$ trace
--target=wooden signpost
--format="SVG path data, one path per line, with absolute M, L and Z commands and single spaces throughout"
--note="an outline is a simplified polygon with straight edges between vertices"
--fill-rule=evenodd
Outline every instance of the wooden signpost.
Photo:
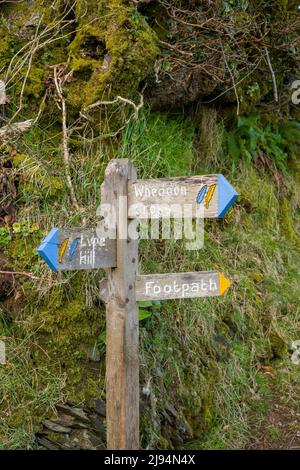
M 222 175 L 217 175 L 151 180 L 137 180 L 135 168 L 128 159 L 111 160 L 106 169 L 104 182 L 101 191 L 101 202 L 110 207 L 115 216 L 115 225 L 112 237 L 108 227 L 111 221 L 102 220 L 103 227 L 110 235 L 97 236 L 97 230 L 52 229 L 37 250 L 53 271 L 106 268 L 107 278 L 101 281 L 99 296 L 106 304 L 106 396 L 107 418 L 107 449 L 124 450 L 139 449 L 139 364 L 138 341 L 138 300 L 160 300 L 218 296 L 223 295 L 230 286 L 230 281 L 220 272 L 200 272 L 138 275 L 138 241 L 124 234 L 124 228 L 140 219 L 172 217 L 177 218 L 197 216 L 197 210 L 201 207 L 204 218 L 223 217 L 239 195 Z M 183 205 L 189 206 L 193 209 L 184 215 Z

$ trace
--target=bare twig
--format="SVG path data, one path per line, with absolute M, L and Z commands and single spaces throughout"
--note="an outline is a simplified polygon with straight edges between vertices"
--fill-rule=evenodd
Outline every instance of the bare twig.
M 35 33 L 34 41 L 30 50 L 29 60 L 28 65 L 25 76 L 23 81 L 19 99 L 19 104 L 18 108 L 10 120 L 10 122 L 13 122 L 17 115 L 19 114 L 23 107 L 23 101 L 26 84 L 31 70 L 33 58 L 36 51 L 38 50 L 39 40 L 38 36 L 39 28 L 43 18 L 43 15 L 41 15 Z
M 48 91 L 46 91 L 40 104 L 38 113 L 33 122 L 33 124 L 36 124 L 40 117 L 44 109 L 45 102 L 48 94 Z
M 237 82 L 235 84 L 236 86 L 243 82 L 244 81 L 251 75 L 253 74 L 260 64 L 262 60 L 262 59 L 263 58 L 259 59 L 255 65 L 255 67 L 251 70 L 243 77 Z M 209 104 L 217 100 L 224 95 L 230 91 L 235 87 L 233 86 L 230 87 L 226 89 L 221 93 L 212 99 L 207 101 L 202 101 L 199 103 L 204 104 Z
M 59 38 L 55 37 L 58 31 L 64 28 L 74 22 L 74 20 L 66 21 L 66 23 L 62 24 L 72 10 L 73 6 L 71 6 L 69 10 L 64 11 L 63 16 L 58 18 L 50 27 L 46 25 L 45 29 L 40 32 L 39 35 L 35 34 L 33 39 L 26 43 L 22 48 L 17 51 L 11 60 L 7 70 L 5 79 L 7 84 L 12 81 L 15 75 L 20 72 L 20 71 L 27 61 L 30 56 L 30 52 L 37 42 L 40 44 L 37 46 L 37 50 L 42 48 L 55 40 L 63 39 L 64 35 Z M 17 61 L 16 65 L 12 65 L 18 56 L 22 57 Z M 40 27 L 41 21 L 38 22 L 37 29 Z M 29 52 L 24 53 L 29 47 Z M 46 37 L 45 42 L 42 41 L 44 37 Z
M 16 75 L 20 72 L 30 56 L 30 51 L 33 44 L 38 38 L 38 43 L 37 50 L 40 50 L 54 42 L 60 41 L 69 36 L 74 34 L 74 30 L 62 35 L 57 36 L 58 32 L 61 31 L 76 21 L 74 20 L 66 20 L 73 8 L 72 5 L 70 9 L 65 11 L 62 17 L 59 17 L 51 26 L 47 26 L 44 30 L 40 32 L 37 39 L 34 38 L 28 42 L 21 48 L 17 51 L 11 60 L 5 75 L 5 80 L 7 84 L 13 81 Z M 99 17 L 95 17 L 84 25 L 86 27 L 99 19 Z M 113 12 L 109 14 L 101 16 L 101 18 L 106 18 L 112 16 Z M 82 30 L 84 26 L 74 29 L 76 33 Z M 81 15 L 81 19 L 87 14 L 87 10 Z M 19 60 L 17 56 L 21 56 Z M 29 49 L 29 52 L 25 52 Z
M 266 59 L 270 70 L 273 83 L 274 98 L 276 103 L 278 103 L 279 100 L 277 83 L 276 78 L 276 77 L 272 64 L 270 57 L 269 52 L 266 46 L 264 48 L 266 55 Z
M 14 276 L 18 275 L 27 277 L 34 280 L 42 280 L 42 278 L 36 276 L 31 273 L 24 272 L 6 271 L 0 271 L 0 274 L 5 275 L 10 275 Z
M 161 40 L 160 39 L 159 43 L 170 49 L 171 49 L 183 55 L 190 56 L 188 57 L 192 57 L 195 55 L 191 52 L 188 52 L 180 49 L 174 45 L 168 43 Z
M 62 78 L 58 76 L 57 70 L 58 68 L 57 64 L 54 68 L 54 81 L 58 98 L 61 104 L 62 118 L 62 129 L 63 133 L 62 140 L 63 155 L 64 163 L 65 174 L 70 194 L 72 204 L 77 211 L 80 210 L 74 190 L 72 182 L 70 167 L 70 156 L 68 144 L 68 139 L 67 116 L 67 110 L 66 101 L 63 95 L 62 90 Z
M 203 22 L 201 24 L 197 23 L 192 23 L 185 21 L 180 18 L 176 17 L 169 13 L 169 16 L 175 21 L 188 26 L 190 27 L 201 28 L 205 28 L 205 25 L 214 21 L 215 21 L 215 18 L 213 17 L 207 19 Z
M 86 112 L 102 105 L 110 105 L 115 104 L 119 101 L 123 102 L 130 105 L 134 108 L 134 117 L 135 121 L 138 121 L 139 113 L 140 109 L 143 107 L 144 103 L 143 95 L 141 93 L 140 96 L 140 102 L 137 106 L 131 99 L 125 98 L 121 96 L 117 96 L 114 100 L 108 101 L 98 101 L 88 106 L 84 109 L 84 112 Z
M 233 74 L 231 69 L 229 66 L 224 49 L 223 45 L 221 42 L 221 46 L 225 64 L 230 74 L 233 85 L 233 87 L 235 94 L 237 102 L 237 109 L 236 113 L 238 117 L 240 113 L 240 101 L 239 96 L 237 91 L 237 87 L 235 81 L 234 74 Z

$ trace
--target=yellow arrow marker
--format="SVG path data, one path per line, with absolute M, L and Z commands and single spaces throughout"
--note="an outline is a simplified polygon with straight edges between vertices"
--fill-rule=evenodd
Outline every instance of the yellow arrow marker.
M 219 283 L 220 295 L 223 295 L 231 285 L 231 282 L 223 275 L 225 274 L 220 273 L 219 276 Z
M 58 258 L 58 262 L 61 263 L 62 263 L 63 256 L 65 252 L 68 245 L 69 239 L 67 239 L 69 238 L 65 239 L 63 243 L 61 245 L 59 249 Z

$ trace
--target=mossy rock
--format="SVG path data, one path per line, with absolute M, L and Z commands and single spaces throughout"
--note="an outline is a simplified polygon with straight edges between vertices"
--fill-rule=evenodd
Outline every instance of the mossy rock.
M 269 334 L 269 338 L 271 346 L 272 352 L 275 358 L 282 359 L 286 358 L 287 352 L 287 345 L 285 340 L 281 334 L 276 328 L 272 328 Z
M 155 58 L 158 52 L 156 35 L 147 24 L 143 17 L 136 11 L 135 6 L 121 0 L 104 1 L 98 2 L 94 1 L 88 3 L 81 1 L 77 1 L 76 15 L 79 20 L 80 28 L 69 47 L 71 62 L 70 66 L 73 71 L 74 80 L 68 86 L 68 102 L 76 108 L 85 107 L 100 99 L 105 99 L 119 95 L 126 97 L 133 96 L 138 89 L 139 85 L 153 69 Z M 87 11 L 85 15 L 81 15 L 83 11 Z

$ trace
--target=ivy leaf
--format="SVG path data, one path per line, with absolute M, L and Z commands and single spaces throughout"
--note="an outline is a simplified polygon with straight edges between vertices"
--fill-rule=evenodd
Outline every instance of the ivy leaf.
M 152 314 L 152 312 L 148 310 L 140 309 L 139 310 L 139 321 L 141 321 L 151 316 Z

